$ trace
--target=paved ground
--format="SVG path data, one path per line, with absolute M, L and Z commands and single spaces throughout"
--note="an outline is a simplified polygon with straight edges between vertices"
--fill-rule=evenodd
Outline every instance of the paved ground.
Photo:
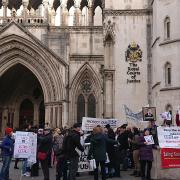
M 37 177 L 21 177 L 21 170 L 16 170 L 12 167 L 14 167 L 14 162 L 12 162 L 10 170 L 10 178 L 13 180 L 32 180 L 30 179 L 37 180 L 43 180 L 42 172 L 40 168 L 39 172 L 39 176 Z M 120 173 L 122 174 L 122 178 L 111 178 L 113 179 L 109 178 L 108 180 L 121 180 L 119 179 L 124 180 L 140 180 L 140 178 L 135 178 L 131 176 L 128 175 L 132 172 L 131 171 L 128 171 Z M 79 178 L 78 176 L 77 179 L 78 180 L 93 180 L 93 176 L 89 176 L 87 173 L 81 173 Z M 50 175 L 50 180 L 55 180 L 55 169 L 53 168 L 49 170 L 51 171 L 50 172 L 51 176 Z M 21 162 L 19 162 L 18 166 L 21 167 Z M 0 167 L 2 166 L 0 162 Z M 99 179 L 101 179 L 100 177 Z

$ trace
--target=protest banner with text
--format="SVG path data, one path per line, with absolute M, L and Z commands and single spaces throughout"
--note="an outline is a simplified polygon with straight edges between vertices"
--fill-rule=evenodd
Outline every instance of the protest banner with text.
M 79 158 L 78 168 L 78 172 L 86 172 L 93 171 L 92 167 L 91 167 L 88 159 L 87 158 L 90 146 L 90 143 L 86 143 L 84 146 L 84 152 L 81 152 L 81 154 Z
M 180 149 L 167 148 L 163 148 L 162 150 L 161 148 L 161 164 L 162 168 L 180 168 Z
M 157 128 L 158 135 L 159 145 L 162 148 L 180 148 L 180 127 L 161 127 L 161 126 Z
M 101 125 L 99 126 L 103 127 L 108 124 L 110 125 L 112 129 L 119 127 L 121 124 L 122 126 L 122 122 L 120 120 L 114 119 L 107 119 L 95 118 L 83 117 L 82 124 L 82 130 L 87 131 L 92 131 L 94 127 L 98 126 L 96 125 Z
M 35 163 L 36 161 L 37 142 L 37 134 L 33 133 L 34 132 L 29 132 L 17 131 L 15 137 L 14 155 L 14 158 L 24 158 L 28 159 L 29 162 Z

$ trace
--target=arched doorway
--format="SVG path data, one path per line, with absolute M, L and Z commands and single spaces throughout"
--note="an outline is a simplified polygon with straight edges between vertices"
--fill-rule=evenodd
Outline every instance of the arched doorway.
M 23 101 L 20 106 L 19 117 L 19 128 L 22 129 L 22 128 L 24 129 L 27 124 L 33 124 L 34 116 L 34 106 L 32 102 L 28 99 L 27 99 L 23 100 Z
M 34 125 L 39 126 L 39 116 L 40 118 L 39 112 L 39 104 L 44 101 L 44 97 L 43 93 L 42 88 L 37 78 L 28 68 L 23 65 L 19 64 L 16 64 L 7 70 L 0 78 L 0 106 L 3 118 L 2 127 L 10 126 L 14 128 L 24 128 L 27 124 L 31 123 Z M 41 119 L 46 119 L 44 118 L 45 114 L 41 113 Z M 42 104 L 41 107 L 43 106 Z

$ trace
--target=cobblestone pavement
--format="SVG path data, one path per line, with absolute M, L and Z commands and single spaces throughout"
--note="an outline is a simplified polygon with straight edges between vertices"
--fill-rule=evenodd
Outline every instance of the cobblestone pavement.
M 12 167 L 14 167 L 14 162 L 11 163 L 10 174 L 10 178 L 13 180 L 33 180 L 31 179 L 36 180 L 43 180 L 43 177 L 41 169 L 39 171 L 39 176 L 37 177 L 27 177 L 21 176 L 21 170 L 19 169 L 16 170 Z M 125 171 L 127 172 L 122 172 L 121 174 L 122 178 L 111 178 L 113 179 L 109 178 L 108 180 L 140 180 L 140 178 L 136 178 L 128 175 L 131 174 L 131 171 Z M 86 173 L 82 173 L 81 172 L 80 177 L 75 178 L 78 180 L 93 180 L 93 176 L 91 176 Z M 50 171 L 50 180 L 55 180 L 55 168 L 51 168 Z M 19 162 L 18 165 L 19 168 L 21 168 L 21 162 Z M 0 168 L 2 166 L 1 162 L 0 164 Z M 101 178 L 102 177 L 98 178 L 101 179 Z

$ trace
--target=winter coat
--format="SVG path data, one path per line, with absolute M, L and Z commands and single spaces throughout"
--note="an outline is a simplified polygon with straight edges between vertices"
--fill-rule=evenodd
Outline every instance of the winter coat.
M 64 138 L 62 134 L 56 134 L 58 135 L 54 136 L 53 141 L 53 149 L 55 154 L 59 154 L 57 153 L 62 149 L 63 139 Z
M 52 134 L 50 133 L 47 134 L 39 137 L 38 138 L 39 147 L 38 151 L 41 152 L 50 153 L 52 148 L 53 138 Z
M 64 139 L 63 144 L 63 151 L 66 157 L 69 158 L 79 157 L 79 155 L 76 150 L 76 148 L 81 151 L 82 151 L 83 153 L 84 149 L 80 142 L 80 133 L 74 130 L 68 134 Z
M 128 137 L 128 133 L 126 130 L 125 132 L 119 135 L 117 139 L 117 140 L 119 143 L 120 144 L 119 148 L 120 152 L 122 150 L 127 150 L 129 147 Z
M 139 137 L 141 137 L 137 134 L 133 134 L 133 137 L 131 143 L 132 150 L 138 150 L 139 148 Z
M 139 149 L 140 160 L 146 160 L 153 161 L 153 145 L 148 145 L 144 144 L 145 141 L 144 136 L 140 136 L 139 138 L 139 142 L 140 150 Z
M 2 149 L 2 156 L 12 156 L 14 151 L 14 141 L 11 137 L 7 135 L 3 140 L 1 146 L 0 144 L 0 148 Z
M 114 144 L 117 142 L 114 140 L 110 139 L 105 135 L 101 133 L 93 135 L 92 135 L 90 148 L 88 156 L 88 159 L 91 159 L 91 155 L 96 161 L 106 161 L 107 143 L 111 143 Z

